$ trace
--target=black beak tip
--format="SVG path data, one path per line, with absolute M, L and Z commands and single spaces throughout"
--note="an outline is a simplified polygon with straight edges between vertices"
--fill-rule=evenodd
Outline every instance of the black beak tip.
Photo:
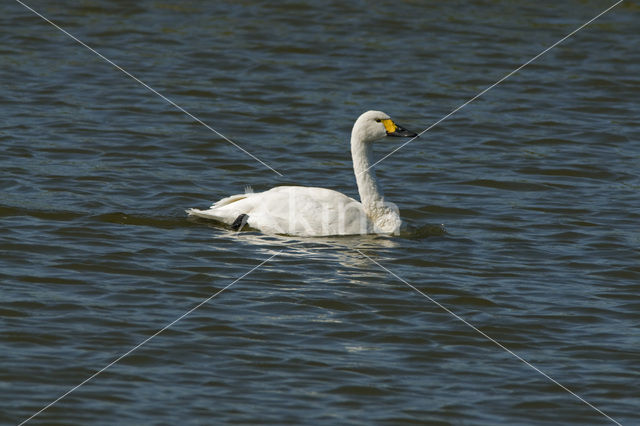
M 403 137 L 414 138 L 419 136 L 417 133 L 398 127 L 396 131 L 387 133 L 388 136 L 399 137 Z

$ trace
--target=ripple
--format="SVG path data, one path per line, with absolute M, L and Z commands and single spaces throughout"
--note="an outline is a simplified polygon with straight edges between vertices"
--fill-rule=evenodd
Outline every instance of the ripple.
M 265 235 L 185 218 L 184 209 L 242 191 L 247 184 L 259 190 L 282 184 L 325 186 L 357 197 L 347 144 L 352 120 L 365 109 L 384 109 L 412 130 L 421 131 L 597 12 L 590 4 L 560 3 L 548 6 L 469 2 L 463 9 L 452 3 L 382 2 L 362 8 L 350 3 L 243 2 L 166 4 L 51 4 L 42 12 L 284 174 L 281 179 L 17 5 L 4 7 L 2 42 L 5 113 L 0 128 L 0 222 L 1 336 L 5 367 L 0 379 L 6 397 L 0 405 L 0 423 L 16 424 L 217 292 L 226 289 L 96 378 L 41 414 L 40 421 L 54 424 L 208 423 L 340 424 L 432 422 L 446 424 L 594 423 L 604 419 L 362 255 L 366 255 L 467 320 L 625 424 L 636 421 L 638 291 L 637 125 L 638 53 L 631 42 L 640 9 L 627 2 L 489 92 L 376 166 L 387 197 L 398 204 L 408 228 L 400 235 L 306 239 Z M 376 144 L 378 159 L 395 149 L 397 140 Z M 246 276 L 247 272 L 275 253 L 281 253 Z

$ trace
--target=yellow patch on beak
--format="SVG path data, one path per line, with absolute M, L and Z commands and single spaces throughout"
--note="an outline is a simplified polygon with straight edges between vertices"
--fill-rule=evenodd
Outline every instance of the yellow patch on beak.
M 392 133 L 396 131 L 397 131 L 397 127 L 395 123 L 390 119 L 383 119 L 382 122 L 384 124 L 385 128 L 388 133 Z

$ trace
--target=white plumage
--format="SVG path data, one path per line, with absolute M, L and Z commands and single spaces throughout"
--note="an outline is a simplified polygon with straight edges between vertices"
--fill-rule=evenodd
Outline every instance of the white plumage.
M 186 211 L 189 215 L 216 220 L 235 227 L 247 225 L 268 234 L 284 234 L 300 236 L 323 236 L 379 233 L 390 234 L 399 232 L 401 221 L 397 207 L 391 203 L 385 202 L 374 173 L 370 168 L 373 156 L 372 143 L 386 136 L 416 137 L 417 135 L 396 125 L 387 114 L 379 111 L 368 111 L 360 116 L 355 122 L 351 136 L 351 149 L 353 164 L 361 202 L 336 191 L 324 188 L 295 186 L 279 186 L 264 192 L 239 194 L 221 199 L 206 210 L 190 209 Z

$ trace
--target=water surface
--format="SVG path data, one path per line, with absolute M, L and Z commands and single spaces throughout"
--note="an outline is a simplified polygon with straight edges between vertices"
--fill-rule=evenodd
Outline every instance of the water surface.
M 388 199 L 398 205 L 410 230 L 400 236 L 305 239 L 235 232 L 210 222 L 186 219 L 184 208 L 201 207 L 250 185 L 257 191 L 283 184 L 325 186 L 357 197 L 347 143 L 354 118 L 367 109 L 384 110 L 406 128 L 419 132 L 610 5 L 605 1 L 527 2 L 229 2 L 31 1 L 30 5 L 281 172 L 282 178 L 131 80 L 17 3 L 5 2 L 0 12 L 0 102 L 3 120 L 0 124 L 0 353 L 0 422 L 15 425 L 272 255 L 278 255 L 33 420 L 32 424 L 504 424 L 608 424 L 604 417 L 504 351 L 368 259 L 364 254 L 491 336 L 623 424 L 638 424 L 640 365 L 640 210 L 638 166 L 640 162 L 640 54 L 638 38 L 640 8 L 630 1 L 622 5 L 375 167 Z M 380 157 L 395 149 L 395 138 L 375 146 Z

